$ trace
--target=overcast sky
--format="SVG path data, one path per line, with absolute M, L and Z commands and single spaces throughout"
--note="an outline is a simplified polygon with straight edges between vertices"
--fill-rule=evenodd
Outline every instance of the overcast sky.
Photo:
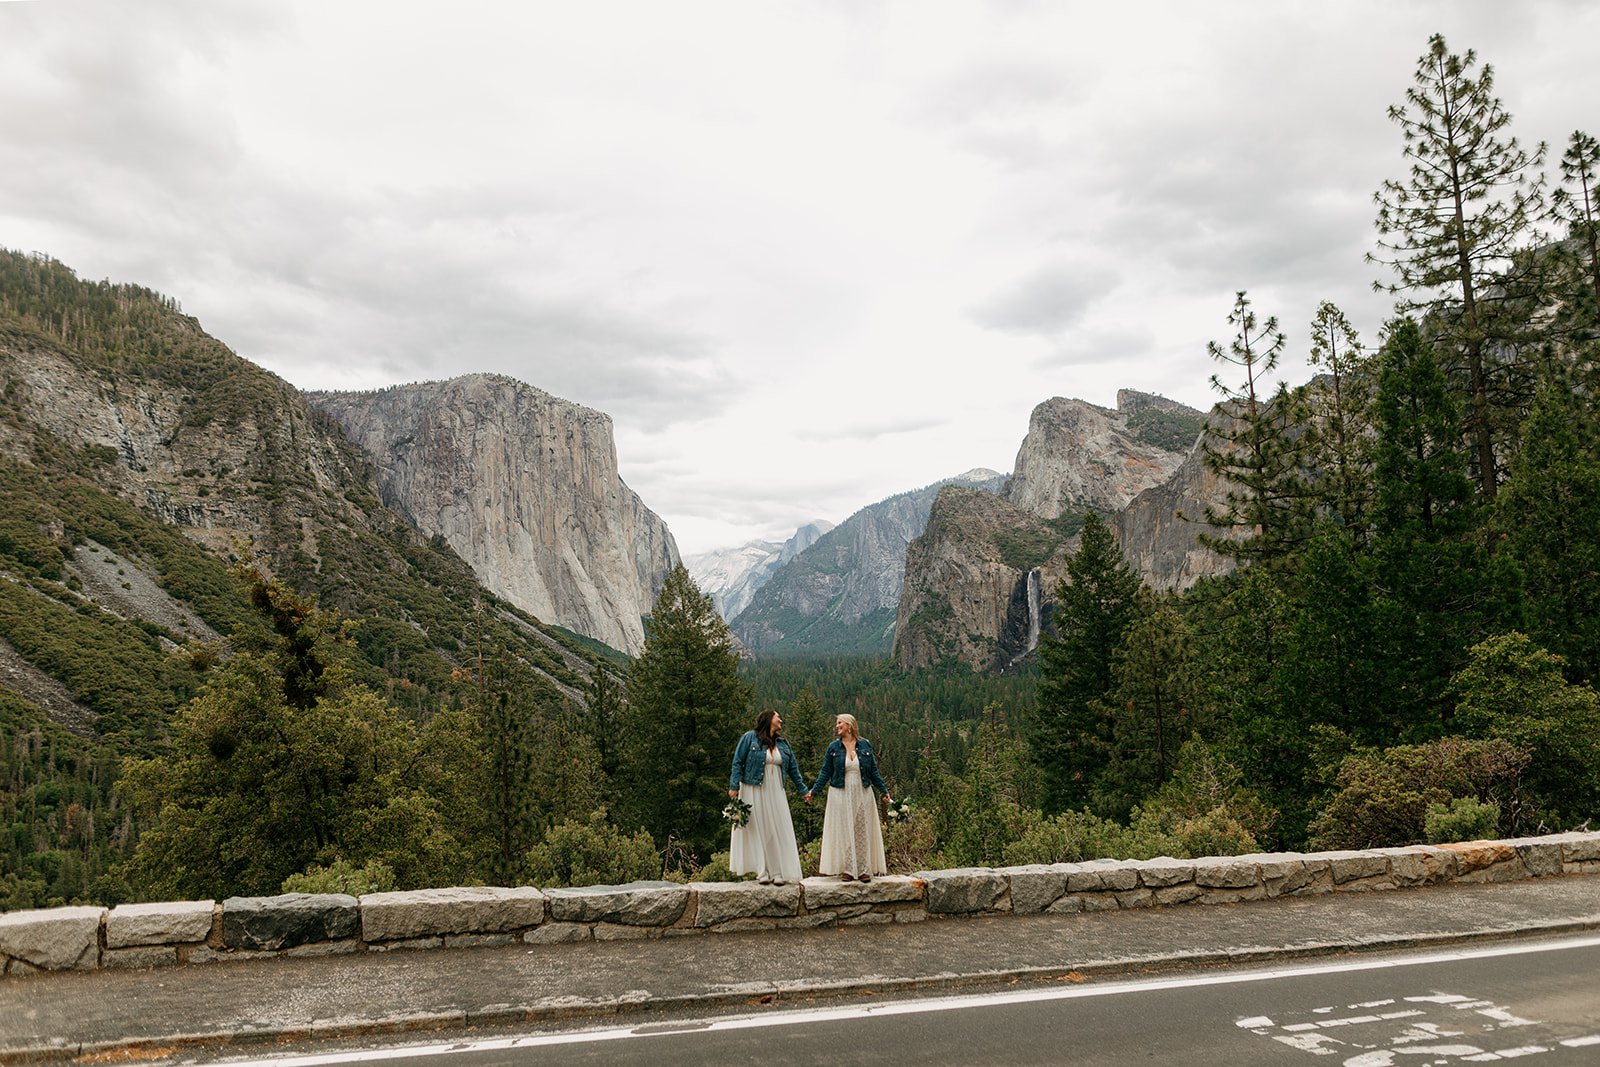
M 1059 394 L 1110 406 L 1126 386 L 1209 407 L 1207 341 L 1229 339 L 1226 317 L 1239 288 L 1290 335 L 1282 377 L 1305 380 L 1306 326 L 1319 300 L 1334 299 L 1374 339 L 1389 303 L 1371 292 L 1372 191 L 1405 171 L 1399 134 L 1384 109 L 1401 99 L 1431 32 L 1490 61 L 1518 137 L 1561 150 L 1573 128 L 1600 133 L 1600 4 L 1471 2 L 1163 3 L 600 0 L 382 0 L 0 0 L 0 247 L 49 253 L 87 277 L 139 282 L 171 295 L 233 349 L 304 389 L 357 389 L 492 370 L 612 415 L 622 475 L 691 553 L 791 531 L 976 466 L 1009 472 L 1035 404 Z

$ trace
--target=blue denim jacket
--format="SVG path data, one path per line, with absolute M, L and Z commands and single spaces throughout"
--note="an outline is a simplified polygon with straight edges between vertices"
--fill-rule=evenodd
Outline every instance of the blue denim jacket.
M 844 788 L 846 753 L 843 741 L 836 738 L 826 751 L 822 769 L 811 791 L 816 792 L 821 790 L 825 784 L 838 788 Z M 863 739 L 857 739 L 856 752 L 864 788 L 876 786 L 881 794 L 888 795 L 888 790 L 878 770 L 875 757 L 869 743 Z
M 758 786 L 763 782 L 766 764 L 766 751 L 757 739 L 756 730 L 749 730 L 740 738 L 733 757 L 729 786 L 729 790 L 738 790 L 742 782 Z M 799 771 L 796 759 L 787 741 L 780 736 L 777 740 L 777 747 L 781 755 L 783 771 L 802 796 L 807 791 L 806 784 Z

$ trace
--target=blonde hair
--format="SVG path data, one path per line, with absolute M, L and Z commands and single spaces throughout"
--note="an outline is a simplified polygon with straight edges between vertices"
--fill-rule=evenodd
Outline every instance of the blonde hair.
M 836 716 L 836 721 L 842 721 L 849 729 L 852 738 L 859 740 L 860 736 L 857 721 L 853 715 L 846 713 L 841 713 Z

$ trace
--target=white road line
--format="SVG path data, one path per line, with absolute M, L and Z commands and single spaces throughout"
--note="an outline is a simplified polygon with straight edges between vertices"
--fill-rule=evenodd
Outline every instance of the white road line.
M 900 1001 L 844 1007 L 782 1011 L 685 1022 L 680 1025 L 659 1022 L 623 1027 L 302 1056 L 226 1061 L 230 1067 L 313 1067 L 341 1063 L 365 1063 L 466 1053 L 667 1036 L 685 1032 L 703 1033 L 955 1010 L 982 1007 L 1277 980 L 1298 977 L 1377 970 L 1572 949 L 1600 947 L 1600 935 L 1549 943 L 1500 945 L 1444 951 L 1411 957 L 1326 963 L 1215 975 L 1191 975 L 1169 978 Z

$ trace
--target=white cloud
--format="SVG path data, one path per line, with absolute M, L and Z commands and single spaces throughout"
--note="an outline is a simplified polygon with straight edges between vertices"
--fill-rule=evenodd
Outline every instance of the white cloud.
M 219 338 L 303 388 L 354 388 L 486 370 L 510 374 L 614 417 L 623 475 L 691 552 L 791 530 L 975 466 L 1008 467 L 1036 402 L 1062 393 L 1109 405 L 1123 385 L 1207 404 L 1205 342 L 1225 338 L 1233 291 L 1243 287 L 1291 336 L 1284 376 L 1303 375 L 1304 325 L 1321 299 L 1336 300 L 1374 337 L 1387 304 L 1370 292 L 1371 190 L 1403 170 L 1398 133 L 1385 118 L 1433 31 L 1493 64 L 1523 140 L 1562 143 L 1573 127 L 1594 128 L 1600 10 L 1579 4 L 1174 2 L 1092 7 L 1019 1 L 784 4 L 771 0 L 422 3 L 418 0 L 39 1 L 0 7 L 0 245 L 49 252 L 88 276 L 137 281 L 174 295 Z

